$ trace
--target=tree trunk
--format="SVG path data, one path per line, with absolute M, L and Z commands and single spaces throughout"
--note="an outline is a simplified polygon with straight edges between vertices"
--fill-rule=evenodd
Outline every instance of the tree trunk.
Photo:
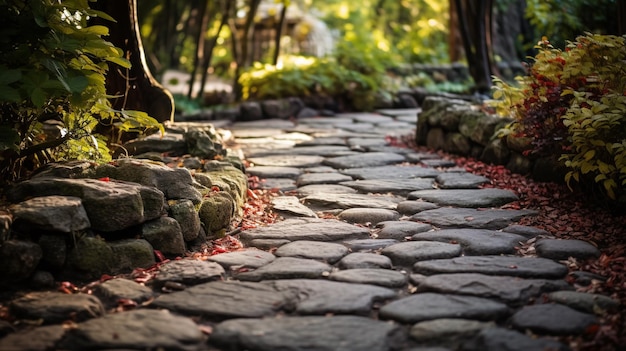
M 626 0 L 619 0 L 617 1 L 618 11 L 618 34 L 621 35 L 626 35 Z
M 458 16 L 459 24 L 465 53 L 468 63 L 470 74 L 474 80 L 477 92 L 485 94 L 489 92 L 491 85 L 492 66 L 491 53 L 491 27 L 493 0 L 482 0 L 478 1 L 470 0 L 455 0 L 455 4 Z
M 203 65 L 204 57 L 205 34 L 208 25 L 210 8 L 208 5 L 208 0 L 205 0 L 201 2 L 196 15 L 196 22 L 199 18 L 199 25 L 195 34 L 196 52 L 194 57 L 192 66 L 193 68 L 190 77 L 189 84 L 189 88 L 187 96 L 191 100 L 193 96 L 194 85 L 198 72 L 198 68 Z
M 286 21 L 286 15 L 288 7 L 288 3 L 284 3 L 282 8 L 279 21 L 276 29 L 275 44 L 275 49 L 273 57 L 273 65 L 277 65 L 280 54 L 280 46 L 281 38 L 283 34 Z
M 166 90 L 154 79 L 147 66 L 139 31 L 136 10 L 136 0 L 110 0 L 94 3 L 93 7 L 106 13 L 113 17 L 117 22 L 113 24 L 96 18 L 96 21 L 110 28 L 110 35 L 107 39 L 117 47 L 121 48 L 132 65 L 131 69 L 126 69 L 109 62 L 110 69 L 106 79 L 107 93 L 115 97 L 110 100 L 114 108 L 120 110 L 124 109 L 144 111 L 160 122 L 173 121 L 174 104 L 172 95 Z

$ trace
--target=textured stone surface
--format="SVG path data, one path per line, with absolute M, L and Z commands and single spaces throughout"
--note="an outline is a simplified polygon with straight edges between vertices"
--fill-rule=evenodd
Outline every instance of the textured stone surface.
M 83 321 L 92 318 L 101 316 L 105 313 L 104 308 L 99 299 L 94 296 L 86 294 L 66 294 L 58 292 L 33 292 L 11 302 L 10 307 L 11 313 L 17 317 L 22 319 L 37 320 L 41 319 L 44 324 L 60 323 L 73 318 L 77 321 Z
M 127 299 L 132 300 L 138 303 L 142 302 L 153 296 L 153 292 L 152 289 L 128 279 L 122 278 L 114 278 L 98 284 L 94 289 L 94 294 L 99 297 L 103 301 L 107 301 L 109 305 L 113 306 L 117 305 L 117 301 L 121 299 Z
M 435 226 L 444 227 L 487 229 L 495 230 L 504 228 L 513 222 L 527 216 L 535 215 L 536 211 L 526 210 L 505 210 L 501 209 L 481 210 L 466 208 L 446 208 L 448 207 L 429 210 L 420 212 L 412 216 L 411 220 L 419 221 L 429 223 Z
M 274 253 L 277 257 L 291 257 L 315 259 L 327 262 L 333 264 L 344 256 L 348 254 L 348 248 L 341 244 L 324 242 L 310 241 L 300 240 L 302 241 L 295 241 L 284 245 L 278 248 Z
M 324 161 L 324 164 L 339 169 L 373 167 L 381 166 L 403 162 L 405 160 L 404 156 L 398 154 L 392 153 L 374 152 L 376 153 L 366 153 L 354 155 L 328 158 Z
M 247 230 L 241 233 L 241 239 L 245 243 L 255 239 L 275 239 L 292 241 L 301 240 L 330 241 L 336 241 L 348 239 L 368 237 L 369 233 L 366 229 L 335 220 L 312 219 L 304 218 L 297 218 L 275 223 L 271 226 L 263 227 Z
M 313 260 L 289 257 L 279 257 L 270 263 L 253 271 L 236 274 L 237 279 L 245 281 L 256 281 L 278 279 L 313 278 L 320 278 L 328 274 L 332 271 L 332 267 L 328 264 Z
M 501 189 L 487 188 L 485 189 L 469 189 L 423 190 L 411 192 L 408 196 L 408 199 L 421 199 L 425 201 L 432 202 L 442 206 L 454 206 L 471 208 L 486 207 L 497 207 L 519 199 L 512 191 Z
M 377 179 L 401 179 L 424 178 L 434 178 L 440 173 L 434 169 L 420 166 L 382 166 L 378 167 L 356 168 L 343 169 L 339 172 L 351 176 L 356 179 L 368 180 Z
M 338 262 L 338 266 L 343 269 L 370 268 L 383 268 L 388 269 L 392 267 L 392 262 L 388 257 L 381 255 L 372 253 L 360 252 L 349 253 L 347 256 L 345 256 Z
M 305 204 L 311 206 L 323 208 L 344 209 L 360 207 L 363 208 L 379 208 L 395 210 L 397 203 L 401 201 L 399 197 L 385 196 L 378 196 L 374 197 L 363 194 L 343 194 L 321 193 L 315 193 L 304 198 Z
M 485 177 L 476 175 L 469 173 L 440 173 L 435 179 L 441 189 L 470 189 L 477 188 L 481 185 L 490 181 Z
M 155 278 L 155 282 L 162 285 L 168 282 L 176 282 L 191 285 L 195 285 L 209 281 L 221 279 L 225 272 L 222 266 L 214 262 L 199 261 L 193 260 L 180 260 L 176 261 L 171 261 L 161 265 Z
M 432 189 L 434 183 L 432 179 L 418 178 L 413 178 L 409 179 L 376 179 L 368 180 L 346 181 L 340 183 L 340 185 L 348 186 L 357 190 L 362 193 L 391 193 L 398 195 L 405 196 L 411 192 L 421 190 Z
M 353 179 L 349 176 L 338 173 L 307 173 L 299 176 L 296 181 L 296 185 L 300 187 L 309 185 L 330 184 L 335 184 L 352 180 Z
M 592 313 L 601 315 L 608 311 L 616 310 L 620 306 L 619 302 L 607 296 L 602 295 L 572 291 L 556 291 L 548 294 L 548 300 L 565 305 L 585 313 Z
M 557 278 L 563 278 L 568 272 L 567 267 L 554 261 L 542 258 L 507 256 L 465 256 L 445 259 L 425 261 L 416 263 L 413 268 L 414 272 L 428 275 L 448 273 L 477 273 L 489 275 L 499 275 L 520 277 L 527 278 L 544 278 L 548 279 Z
M 80 198 L 68 196 L 42 196 L 29 199 L 11 207 L 10 209 L 14 217 L 15 223 L 25 222 L 36 229 L 40 229 L 70 233 L 74 231 L 85 229 L 90 227 L 90 222 Z
M 434 320 L 421 322 L 417 323 L 411 327 L 409 334 L 411 338 L 422 344 L 433 344 L 444 345 L 455 349 L 464 344 L 482 330 L 488 328 L 494 327 L 495 323 L 460 319 L 448 318 L 443 318 Z
M 325 159 L 321 156 L 307 155 L 291 155 L 287 156 L 277 155 L 272 156 L 258 157 L 253 157 L 246 159 L 254 165 L 263 166 L 292 167 L 300 168 L 309 167 L 313 167 L 318 165 Z
M 408 221 L 387 221 L 383 222 L 379 222 L 375 227 L 380 229 L 376 234 L 377 238 L 384 239 L 392 239 L 401 240 L 411 236 L 415 234 L 420 233 L 426 232 L 432 229 L 432 226 L 427 224 L 419 223 Z
M 351 208 L 343 211 L 338 215 L 339 219 L 350 223 L 354 223 L 367 224 L 374 225 L 380 222 L 389 221 L 394 221 L 399 219 L 400 215 L 399 213 L 393 210 L 376 208 Z
M 502 328 L 485 328 L 477 336 L 477 337 L 463 345 L 463 351 L 517 351 L 540 350 L 546 350 L 565 351 L 570 350 L 567 346 L 556 341 L 548 339 L 535 338 L 518 332 Z
M 414 241 L 416 242 L 407 242 L 399 243 L 385 247 L 380 253 L 390 258 L 394 265 L 409 267 L 419 261 L 456 257 L 461 254 L 461 247 L 457 244 L 442 243 L 438 242 Z
M 301 204 L 298 198 L 294 196 L 278 196 L 271 199 L 273 209 L 284 214 L 288 215 L 292 215 L 306 217 L 310 217 L 314 218 L 318 216 L 311 210 L 307 207 Z
M 272 262 L 276 257 L 272 254 L 263 250 L 251 249 L 245 249 L 247 250 L 230 252 L 209 256 L 208 260 L 219 264 L 226 269 L 231 268 L 257 268 Z
M 596 258 L 600 256 L 600 252 L 593 244 L 580 240 L 570 240 L 548 239 L 542 239 L 537 242 L 535 246 L 537 254 L 542 257 L 558 260 L 565 260 L 571 257 L 582 259 Z
M 510 254 L 515 252 L 515 248 L 521 242 L 526 241 L 525 237 L 514 234 L 482 229 L 447 229 L 445 230 L 433 231 L 415 234 L 411 239 L 419 241 L 423 240 L 436 241 L 448 243 L 453 242 L 458 243 L 462 246 L 464 254 L 469 255 L 487 255 Z
M 334 272 L 330 274 L 329 279 L 339 281 L 352 283 L 369 284 L 382 286 L 392 288 L 399 288 L 404 286 L 407 284 L 408 278 L 405 274 L 392 270 L 375 268 L 359 268 L 357 269 L 350 269 Z
M 530 330 L 537 333 L 546 334 L 554 334 L 559 335 L 576 334 L 584 332 L 587 327 L 596 322 L 596 318 L 593 315 L 580 312 L 566 306 L 558 304 L 537 304 L 539 305 L 525 306 L 514 314 L 511 319 L 513 327 L 523 330 Z

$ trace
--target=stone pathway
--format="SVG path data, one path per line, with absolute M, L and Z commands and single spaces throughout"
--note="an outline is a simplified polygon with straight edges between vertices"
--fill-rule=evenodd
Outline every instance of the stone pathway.
M 499 350 L 568 350 L 568 346 L 558 341 L 559 336 L 578 335 L 592 329 L 604 312 L 619 307 L 608 297 L 577 292 L 566 280 L 568 269 L 559 259 L 597 257 L 600 253 L 589 242 L 557 240 L 544 231 L 515 224 L 521 217 L 534 215 L 532 211 L 499 209 L 503 205 L 516 200 L 515 194 L 507 190 L 478 188 L 489 180 L 467 173 L 433 154 L 420 154 L 388 145 L 385 135 L 403 135 L 413 130 L 416 110 L 389 111 L 387 116 L 366 113 L 346 114 L 331 118 L 305 118 L 293 123 L 286 120 L 236 123 L 230 126 L 238 146 L 251 164 L 247 173 L 262 178 L 257 187 L 278 189 L 280 195 L 273 200 L 274 209 L 286 219 L 270 226 L 247 230 L 239 234 L 246 250 L 211 256 L 208 261 L 180 260 L 163 264 L 155 280 L 148 287 L 119 277 L 94 286 L 93 295 L 66 295 L 59 293 L 31 293 L 8 306 L 14 315 L 42 326 L 10 334 L 11 325 L 0 325 L 0 350 L 77 350 L 108 349 L 143 350 L 374 350 Z M 536 257 L 521 257 L 517 250 L 529 240 L 536 241 Z M 124 312 L 105 313 L 123 307 L 136 307 Z M 74 316 L 74 321 L 61 324 L 66 316 Z

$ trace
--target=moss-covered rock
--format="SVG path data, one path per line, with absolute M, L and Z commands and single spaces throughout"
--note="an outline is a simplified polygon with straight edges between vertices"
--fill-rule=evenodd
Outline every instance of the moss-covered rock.
M 85 236 L 77 240 L 76 246 L 71 249 L 67 255 L 66 273 L 71 276 L 83 279 L 97 279 L 103 274 L 111 274 L 115 263 L 113 251 L 109 245 L 100 237 Z
M 125 273 L 129 272 L 136 268 L 147 268 L 155 264 L 154 250 L 151 244 L 147 241 L 143 239 L 126 239 L 108 243 L 114 255 L 114 265 L 112 271 L 114 274 Z
M 217 237 L 220 231 L 229 227 L 233 216 L 235 205 L 231 197 L 227 193 L 221 192 L 216 192 L 211 196 L 204 199 L 198 212 L 201 221 L 207 233 L 209 239 Z
M 201 227 L 200 219 L 193 203 L 189 200 L 172 200 L 169 204 L 169 216 L 175 219 L 180 225 L 184 240 L 187 242 L 193 240 L 197 237 Z
M 154 249 L 161 251 L 165 256 L 172 257 L 183 255 L 185 252 L 185 245 L 182 232 L 179 223 L 174 219 L 170 217 L 160 217 L 160 218 L 144 223 L 142 227 L 142 237 L 149 242 Z
M 6 240 L 0 247 L 0 282 L 11 282 L 24 280 L 30 277 L 34 272 L 42 256 L 42 251 L 39 245 L 33 242 L 17 240 Z

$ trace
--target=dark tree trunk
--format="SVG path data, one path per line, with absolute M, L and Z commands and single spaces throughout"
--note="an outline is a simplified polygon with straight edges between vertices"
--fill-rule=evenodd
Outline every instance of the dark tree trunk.
M 286 16 L 288 5 L 284 4 L 281 11 L 279 21 L 276 29 L 275 44 L 275 49 L 273 57 L 273 65 L 277 65 L 280 54 L 280 46 L 281 38 L 283 34 L 286 21 Z
M 618 29 L 619 35 L 626 35 L 626 0 L 619 0 L 617 1 L 618 11 Z
M 210 39 L 206 48 L 205 59 L 202 66 L 202 75 L 200 87 L 199 96 L 204 96 L 204 90 L 205 86 L 208 76 L 208 69 L 210 66 L 212 59 L 213 51 L 215 47 L 220 34 L 223 28 L 227 23 L 230 17 L 231 11 L 231 6 L 234 1 L 226 0 L 225 5 L 223 9 L 221 21 L 218 29 L 216 34 Z
M 491 86 L 492 65 L 491 54 L 491 25 L 493 0 L 455 0 L 455 5 L 457 12 L 461 35 L 465 52 L 469 67 L 470 74 L 474 80 L 477 92 L 482 93 L 488 93 Z
M 110 67 L 106 82 L 107 93 L 116 97 L 111 100 L 114 109 L 123 109 L 144 111 L 160 122 L 173 121 L 174 105 L 172 95 L 159 84 L 152 76 L 147 66 L 139 31 L 136 10 L 136 0 L 110 0 L 94 3 L 93 7 L 105 12 L 115 19 L 117 23 L 100 22 L 110 28 L 110 36 L 106 39 L 123 50 L 127 59 L 131 62 L 132 67 L 128 70 L 109 62 Z
M 193 96 L 194 85 L 198 72 L 198 68 L 203 65 L 204 56 L 205 34 L 208 24 L 210 15 L 209 13 L 210 8 L 207 0 L 201 2 L 196 14 L 196 20 L 199 24 L 195 34 L 196 52 L 193 62 L 193 68 L 190 76 L 188 93 L 187 95 L 190 100 Z

